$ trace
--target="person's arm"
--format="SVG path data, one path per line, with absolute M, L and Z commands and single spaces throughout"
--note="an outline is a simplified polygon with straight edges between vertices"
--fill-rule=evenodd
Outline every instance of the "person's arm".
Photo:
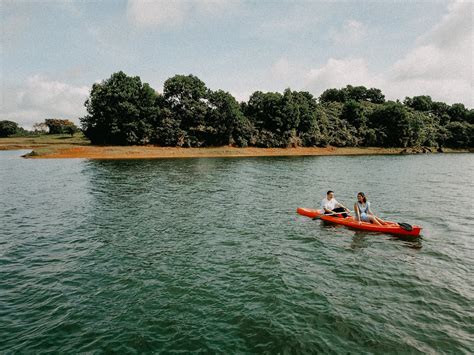
M 368 214 L 373 215 L 371 216 L 375 216 L 375 215 L 372 211 L 370 206 L 370 202 L 367 202 L 368 208 L 367 207 Z
M 344 208 L 347 213 L 351 213 L 349 212 L 351 211 L 342 204 L 336 201 L 336 205 L 337 207 L 341 207 Z
M 356 219 L 357 217 L 358 222 L 360 222 L 360 213 L 357 203 L 355 203 L 354 206 L 354 210 L 356 214 Z

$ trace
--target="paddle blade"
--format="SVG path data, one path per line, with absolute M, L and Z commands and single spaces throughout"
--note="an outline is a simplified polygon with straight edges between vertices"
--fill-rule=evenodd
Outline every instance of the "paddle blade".
M 412 231 L 413 229 L 413 228 L 410 224 L 406 223 L 398 223 L 399 226 L 403 229 L 407 231 Z

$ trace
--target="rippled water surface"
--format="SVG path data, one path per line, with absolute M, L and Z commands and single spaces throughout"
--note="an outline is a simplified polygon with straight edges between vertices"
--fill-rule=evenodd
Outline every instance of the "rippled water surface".
M 257 158 L 112 161 L 63 160 L 27 160 L 19 158 L 21 151 L 0 152 L 0 352 L 80 352 L 84 351 L 125 352 L 169 351 L 220 353 L 331 352 L 470 353 L 474 347 L 474 250 L 473 241 L 474 155 Z M 352 206 L 358 191 L 366 192 L 375 211 L 383 217 L 424 226 L 421 239 L 401 239 L 382 234 L 363 233 L 297 216 L 296 207 L 316 207 L 329 188 L 335 190 L 338 201 Z

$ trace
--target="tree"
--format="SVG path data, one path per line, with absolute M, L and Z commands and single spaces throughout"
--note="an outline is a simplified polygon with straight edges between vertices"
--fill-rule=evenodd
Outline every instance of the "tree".
M 173 120 L 177 121 L 181 130 L 185 133 L 183 146 L 200 146 L 205 144 L 206 128 L 205 119 L 209 109 L 208 102 L 208 91 L 205 84 L 198 77 L 191 75 L 177 75 L 166 80 L 164 84 L 164 104 L 170 111 Z
M 286 118 L 284 117 L 283 106 L 283 94 L 270 92 L 265 93 L 258 91 L 253 93 L 250 97 L 247 105 L 245 114 L 249 119 L 255 128 L 255 135 L 254 144 L 261 147 L 282 147 L 286 146 L 286 141 L 283 136 L 285 130 Z
M 381 146 L 390 147 L 405 147 L 409 145 L 410 137 L 411 122 L 407 109 L 400 103 L 392 102 L 388 102 L 381 106 L 378 110 L 374 111 L 369 120 L 371 126 L 377 130 L 377 144 Z
M 47 133 L 48 131 L 48 126 L 44 123 L 46 122 L 38 122 L 40 123 L 35 123 L 33 126 L 33 132 L 36 133 Z
M 345 102 L 347 98 L 346 96 L 346 92 L 333 88 L 332 89 L 328 89 L 323 92 L 319 98 L 320 103 L 321 102 Z
M 73 124 L 74 125 L 69 125 L 65 127 L 64 132 L 65 133 L 70 134 L 72 138 L 74 135 L 74 134 L 80 131 L 78 127 Z
M 209 99 L 209 106 L 208 115 L 206 119 L 207 124 L 210 129 L 209 138 L 207 143 L 210 145 L 226 145 L 231 144 L 246 145 L 250 137 L 243 130 L 239 129 L 246 126 L 246 119 L 241 111 L 238 103 L 230 93 L 219 90 L 214 92 L 210 91 L 208 95 Z
M 407 97 L 405 98 L 404 103 L 405 105 L 414 109 L 414 110 L 421 111 L 428 111 L 432 110 L 433 106 L 433 104 L 432 100 L 430 96 L 416 96 L 412 98 Z
M 4 120 L 0 121 L 0 137 L 7 137 L 15 134 L 19 132 L 20 128 L 17 123 L 12 121 L 7 120 Z
M 78 130 L 77 126 L 71 121 L 70 120 L 58 119 L 46 119 L 44 123 L 47 126 L 49 135 L 50 134 L 71 134 L 71 132 L 77 132 Z
M 362 107 L 360 103 L 354 100 L 350 100 L 343 105 L 342 111 L 341 118 L 345 120 L 349 123 L 357 128 L 359 127 L 366 121 Z
M 439 118 L 441 125 L 445 125 L 450 122 L 450 117 L 448 113 L 450 106 L 445 103 L 441 102 L 433 102 L 431 106 L 432 113 Z
M 346 146 L 358 146 L 359 141 L 356 128 L 345 120 L 341 119 L 341 117 L 343 110 L 344 104 L 337 102 L 321 104 L 318 111 L 318 118 L 320 122 L 325 122 L 322 133 L 322 139 L 325 144 L 341 147 Z
M 385 101 L 385 97 L 380 89 L 375 88 L 371 88 L 366 92 L 366 96 L 365 100 L 373 103 L 380 104 L 384 103 Z
M 104 81 L 93 85 L 90 96 L 85 103 L 88 115 L 80 119 L 83 131 L 93 144 L 113 144 L 124 145 L 149 143 L 151 138 L 154 134 L 153 128 L 158 122 L 160 110 L 156 104 L 157 94 L 147 83 L 142 83 L 140 77 L 131 77 L 120 71 Z
M 324 124 L 318 119 L 317 112 L 318 105 L 316 99 L 308 92 L 301 91 L 299 92 L 293 91 L 289 97 L 289 91 L 284 93 L 286 93 L 287 99 L 284 101 L 288 107 L 284 109 L 285 114 L 291 116 L 286 120 L 292 124 L 288 124 L 289 134 L 289 144 L 294 145 L 298 143 L 303 146 L 310 146 L 325 145 L 322 141 L 321 128 Z M 290 118 L 293 114 L 295 118 Z M 294 137 L 295 133 L 298 139 Z
M 446 146 L 456 148 L 474 147 L 474 125 L 470 124 L 466 122 L 451 122 L 445 126 L 448 132 L 448 136 L 446 140 Z
M 467 117 L 469 112 L 462 103 L 454 103 L 448 110 L 448 114 L 450 117 L 451 121 L 456 121 L 461 122 L 465 121 Z
M 320 97 L 320 102 L 339 102 L 344 103 L 349 100 L 360 101 L 366 101 L 374 103 L 385 103 L 385 98 L 380 89 L 372 88 L 368 89 L 364 86 L 357 86 L 347 85 L 346 87 L 339 90 L 337 89 L 329 89 L 323 92 L 323 93 Z

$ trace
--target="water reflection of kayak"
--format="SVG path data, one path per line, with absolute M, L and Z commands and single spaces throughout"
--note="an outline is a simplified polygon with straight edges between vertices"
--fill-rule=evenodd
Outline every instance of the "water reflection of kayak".
M 385 221 L 387 224 L 381 226 L 367 222 L 359 222 L 353 217 L 342 218 L 336 215 L 326 215 L 322 213 L 322 210 L 318 210 L 305 208 L 297 208 L 297 212 L 298 214 L 312 218 L 317 218 L 329 222 L 346 226 L 351 228 L 374 232 L 389 233 L 387 234 L 401 235 L 418 236 L 422 228 L 419 226 L 414 225 L 412 226 L 405 223 L 400 223 L 388 221 Z

